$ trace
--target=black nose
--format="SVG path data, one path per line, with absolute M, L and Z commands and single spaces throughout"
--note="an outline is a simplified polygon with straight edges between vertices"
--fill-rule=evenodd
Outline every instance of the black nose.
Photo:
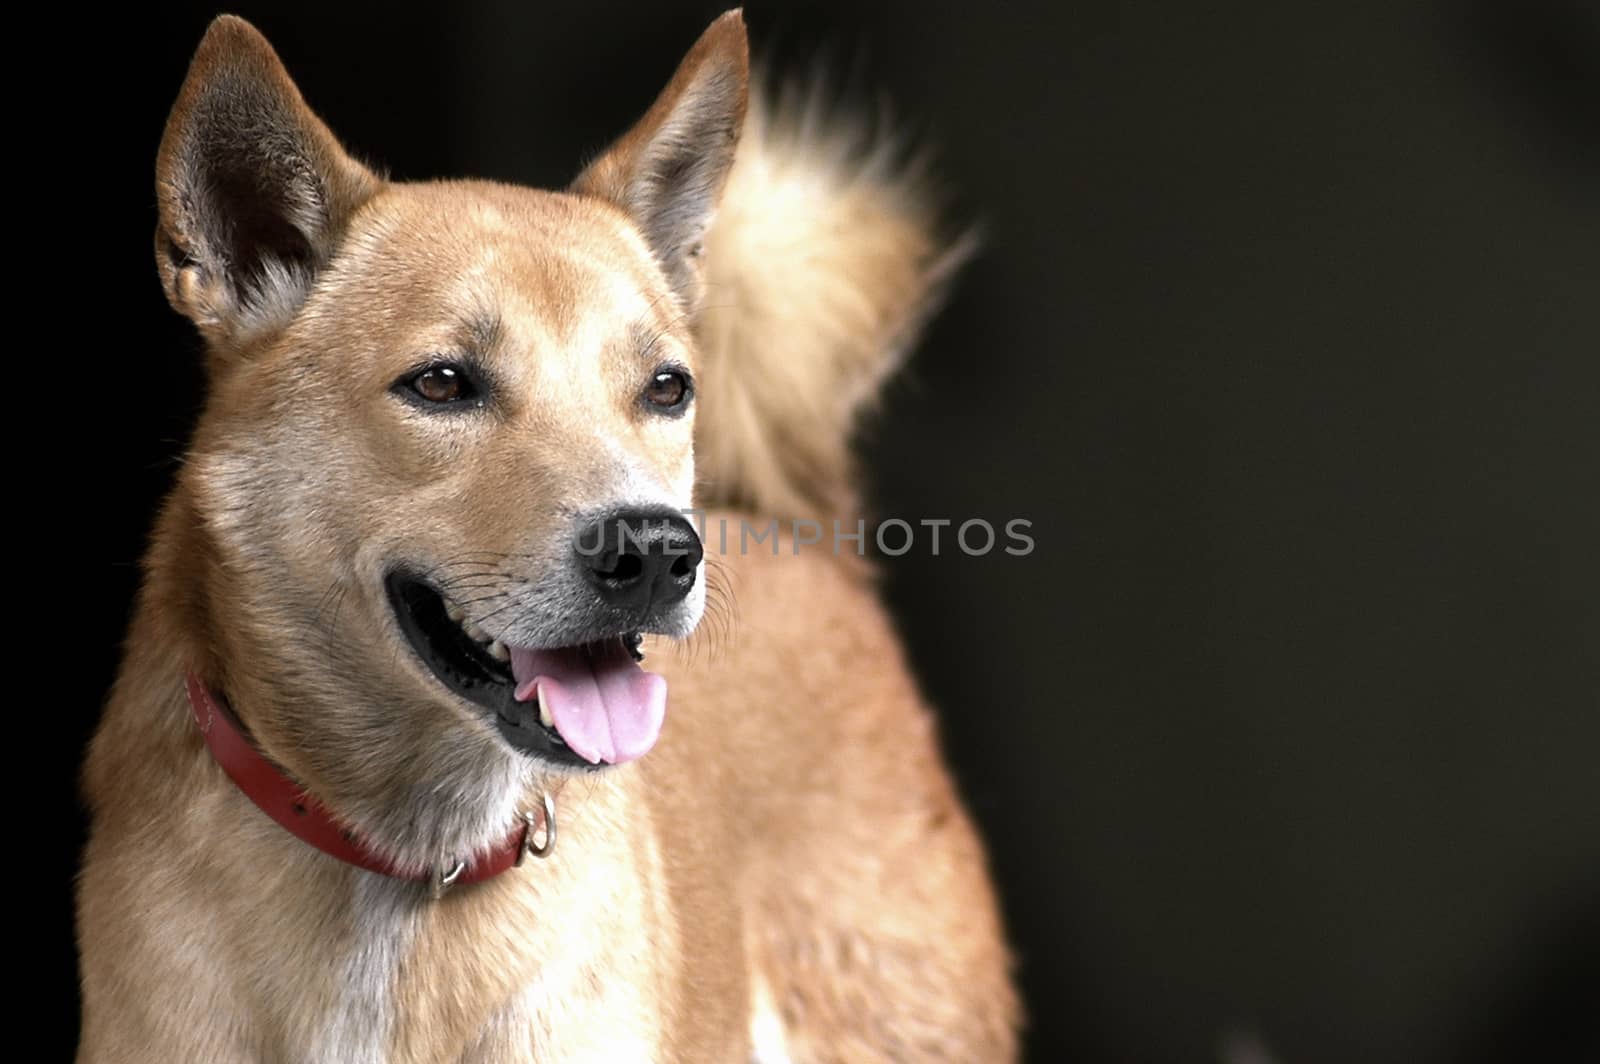
M 633 510 L 608 513 L 579 527 L 574 550 L 580 568 L 608 605 L 629 608 L 670 605 L 685 598 L 694 585 L 703 552 L 701 542 L 691 525 L 679 513 L 668 510 Z

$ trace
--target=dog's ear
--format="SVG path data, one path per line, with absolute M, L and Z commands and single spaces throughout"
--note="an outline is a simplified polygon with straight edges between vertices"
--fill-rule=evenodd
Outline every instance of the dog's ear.
M 714 21 L 688 53 L 665 89 L 642 119 L 626 134 L 586 168 L 573 184 L 573 191 L 602 198 L 625 210 L 640 228 L 687 308 L 697 306 L 702 282 L 698 259 L 733 159 L 746 112 L 749 75 L 748 42 L 741 11 L 733 9 Z
M 300 305 L 317 270 L 325 264 L 351 212 L 381 187 L 382 180 L 348 155 L 320 119 L 309 110 L 270 44 L 252 25 L 231 15 L 215 19 L 199 46 L 165 128 L 157 163 L 158 228 L 155 241 L 158 270 L 171 305 L 194 321 L 215 349 L 287 319 Z

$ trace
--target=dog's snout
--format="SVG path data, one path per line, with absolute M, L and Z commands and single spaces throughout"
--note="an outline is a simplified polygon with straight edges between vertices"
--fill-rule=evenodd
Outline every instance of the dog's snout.
M 581 526 L 576 538 L 575 553 L 580 568 L 608 605 L 632 609 L 668 605 L 683 600 L 693 588 L 704 549 L 694 529 L 680 514 L 669 510 L 632 510 L 607 514 Z

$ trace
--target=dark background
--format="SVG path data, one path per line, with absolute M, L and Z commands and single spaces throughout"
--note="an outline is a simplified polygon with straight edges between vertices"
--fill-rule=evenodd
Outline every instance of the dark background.
M 870 105 L 880 91 L 940 154 L 958 217 L 983 219 L 988 241 L 865 443 L 881 514 L 1032 519 L 1038 548 L 1029 558 L 909 555 L 885 566 L 888 591 L 926 688 L 941 708 L 949 756 L 989 839 L 1032 1015 L 1032 1060 L 1245 1061 L 1263 1044 L 1283 1061 L 1600 1060 L 1600 154 L 1600 7 L 1588 1 L 1005 4 L 753 4 L 747 14 L 757 48 L 790 69 L 825 53 L 846 89 Z M 55 920 L 39 971 L 69 1045 L 76 1015 L 68 885 L 81 841 L 70 782 L 118 653 L 144 539 L 197 405 L 197 341 L 160 296 L 151 255 L 154 148 L 211 4 L 173 3 L 12 43 L 48 61 L 23 109 L 44 114 L 58 144 L 23 156 L 32 193 L 12 206 L 48 229 L 13 255 L 60 254 L 38 274 L 71 308 L 47 319 L 46 380 L 66 371 L 73 433 L 50 468 L 76 581 L 51 726 L 41 759 L 59 819 L 42 866 Z M 518 2 L 425 6 L 238 5 L 274 41 L 311 103 L 356 150 L 407 179 L 469 174 L 554 186 L 644 108 L 718 4 L 550 4 Z M 63 406 L 34 399 L 30 411 L 62 433 Z M 11 385 L 41 382 L 13 351 Z

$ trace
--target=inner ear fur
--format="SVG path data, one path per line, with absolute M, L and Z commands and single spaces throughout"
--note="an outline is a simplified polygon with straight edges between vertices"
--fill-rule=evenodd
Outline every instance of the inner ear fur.
M 381 188 L 382 179 L 351 157 L 304 101 L 272 47 L 254 27 L 238 17 L 221 16 L 212 23 L 197 50 L 165 129 L 157 161 L 158 227 L 156 237 L 157 268 L 168 299 L 176 309 L 193 320 L 214 346 L 237 340 L 262 327 L 281 323 L 299 307 L 317 271 L 327 262 L 352 212 Z

